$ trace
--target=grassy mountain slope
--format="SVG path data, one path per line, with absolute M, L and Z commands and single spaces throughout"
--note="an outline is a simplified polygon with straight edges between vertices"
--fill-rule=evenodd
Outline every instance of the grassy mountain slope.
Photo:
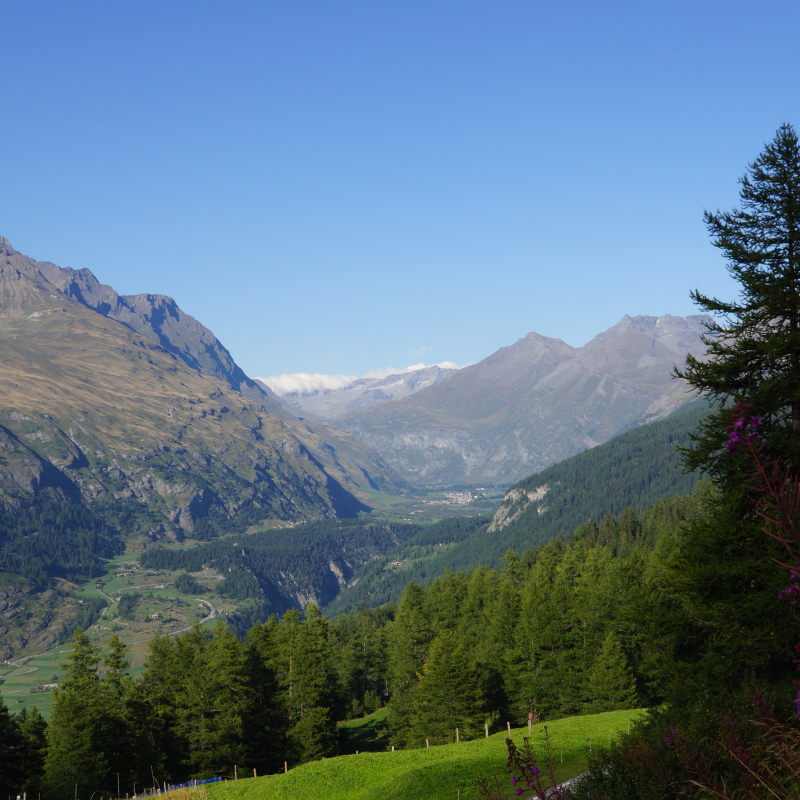
M 493 520 L 475 518 L 460 520 L 445 537 L 444 533 L 431 537 L 426 530 L 363 567 L 325 610 L 331 614 L 355 611 L 365 603 L 376 605 L 392 600 L 397 601 L 408 581 L 424 584 L 448 570 L 467 570 L 481 564 L 496 566 L 509 547 L 521 555 L 527 548 L 535 548 L 560 535 L 568 536 L 591 517 L 598 522 L 608 513 L 618 515 L 628 504 L 640 511 L 665 496 L 691 493 L 700 477 L 683 473 L 677 446 L 689 443 L 689 436 L 708 409 L 703 403 L 690 410 L 617 436 L 604 444 L 559 463 L 512 486 Z
M 472 798 L 477 797 L 477 781 L 482 777 L 499 777 L 510 798 L 515 797 L 506 770 L 507 750 L 505 744 L 506 730 L 487 738 L 421 749 L 342 756 L 313 762 L 291 769 L 289 773 L 209 785 L 204 790 L 212 800 L 277 800 L 301 798 L 325 798 L 331 800 L 448 800 L 455 797 Z M 628 723 L 640 715 L 641 711 L 617 711 L 552 721 L 547 725 L 556 759 L 556 776 L 559 781 L 569 779 L 586 768 L 591 739 L 596 747 L 627 728 Z M 541 752 L 544 733 L 542 725 L 536 725 L 532 733 L 532 744 Z M 512 738 L 519 748 L 527 734 L 527 728 L 512 728 Z M 239 775 L 247 775 L 245 768 L 239 767 Z M 187 800 L 200 794 L 186 793 Z

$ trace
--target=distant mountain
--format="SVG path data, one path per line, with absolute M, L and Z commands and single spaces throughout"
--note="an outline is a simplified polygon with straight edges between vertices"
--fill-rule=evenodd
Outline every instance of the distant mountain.
M 294 520 L 352 515 L 367 508 L 362 489 L 401 488 L 406 484 L 365 445 L 339 430 L 295 419 L 276 397 L 247 377 L 212 333 L 164 295 L 120 296 L 86 270 L 63 269 L 46 262 L 37 262 L 15 251 L 7 240 L 0 237 L 0 508 L 19 509 L 70 499 L 126 536 L 144 535 L 147 541 L 182 537 L 209 538 L 227 530 L 239 530 L 271 518 Z M 8 554 L 16 532 L 3 528 L 0 538 Z
M 663 418 L 691 399 L 686 386 L 670 377 L 674 366 L 683 362 L 687 353 L 701 357 L 706 350 L 700 338 L 705 316 L 627 317 L 579 349 L 562 341 L 532 333 L 476 364 L 462 369 L 436 384 L 403 399 L 349 412 L 336 421 L 338 426 L 362 439 L 408 480 L 425 483 L 510 483 L 598 444 L 635 425 Z
M 281 393 L 280 398 L 288 408 L 297 413 L 313 418 L 332 422 L 350 412 L 379 405 L 409 396 L 425 388 L 440 383 L 455 372 L 457 367 L 444 364 L 430 366 L 402 373 L 393 374 L 383 378 L 359 378 L 342 387 L 334 389 L 315 389 L 308 391 L 290 391 Z M 257 379 L 257 383 L 262 387 L 269 388 L 264 381 Z

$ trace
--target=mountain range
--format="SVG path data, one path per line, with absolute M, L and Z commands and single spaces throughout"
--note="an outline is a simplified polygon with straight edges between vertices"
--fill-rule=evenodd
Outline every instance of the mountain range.
M 368 508 L 363 489 L 402 491 L 406 485 L 383 460 L 352 436 L 325 425 L 296 419 L 271 392 L 247 377 L 215 336 L 168 297 L 155 294 L 121 296 L 87 270 L 64 269 L 25 257 L 0 237 L 0 503 L 7 508 L 23 508 L 45 497 L 73 497 L 131 535 L 140 534 L 152 539 L 203 538 L 271 519 L 294 520 L 352 515 Z
M 665 417 L 692 399 L 683 381 L 673 379 L 673 371 L 690 352 L 701 359 L 707 350 L 701 339 L 706 316 L 625 316 L 622 320 L 578 349 L 559 339 L 532 333 L 473 365 L 461 369 L 403 399 L 352 410 L 336 420 L 336 425 L 360 438 L 383 457 L 404 479 L 423 484 L 482 483 L 512 483 L 577 453 L 593 447 L 630 428 Z

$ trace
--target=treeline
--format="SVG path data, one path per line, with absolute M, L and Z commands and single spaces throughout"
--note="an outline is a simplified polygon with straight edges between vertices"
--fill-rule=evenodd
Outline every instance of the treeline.
M 353 715 L 374 710 L 388 690 L 393 744 L 407 746 L 454 741 L 456 725 L 465 739 L 480 734 L 486 721 L 494 728 L 524 723 L 529 713 L 541 720 L 650 704 L 659 698 L 659 686 L 648 679 L 645 657 L 650 630 L 636 619 L 635 609 L 641 605 L 642 586 L 656 567 L 655 550 L 661 541 L 677 536 L 683 517 L 703 514 L 702 493 L 662 500 L 641 515 L 627 507 L 619 520 L 608 514 L 598 525 L 591 521 L 578 529 L 568 545 L 561 537 L 519 556 L 509 550 L 498 571 L 483 566 L 466 573 L 449 573 L 424 587 L 408 584 L 392 621 L 379 627 L 369 609 L 336 618 L 332 628 L 341 648 L 339 671 L 350 695 Z
M 66 676 L 54 693 L 53 709 L 44 737 L 39 731 L 45 727 L 37 716 L 36 738 L 29 734 L 30 721 L 25 717 L 11 716 L 0 698 L 0 785 L 53 799 L 71 796 L 105 795 L 109 797 L 210 775 L 232 775 L 235 766 L 241 775 L 282 771 L 285 760 L 291 765 L 340 752 L 342 740 L 337 722 L 345 717 L 346 698 L 335 668 L 337 655 L 329 623 L 313 605 L 308 607 L 303 617 L 295 610 L 252 629 L 243 643 L 220 621 L 211 633 L 197 624 L 191 631 L 174 639 L 161 637 L 151 641 L 142 677 L 134 681 L 127 672 L 126 647 L 113 635 L 106 656 L 79 629 L 73 638 L 73 650 L 67 655 Z
M 141 678 L 134 680 L 128 675 L 124 646 L 115 637 L 105 658 L 82 632 L 76 632 L 64 679 L 55 695 L 40 772 L 5 776 L 4 784 L 55 798 L 71 793 L 113 795 L 119 773 L 122 791 L 217 774 L 231 775 L 235 764 L 241 774 L 264 773 L 347 750 L 338 722 L 388 706 L 392 743 L 403 748 L 452 741 L 457 726 L 463 739 L 482 735 L 485 723 L 494 730 L 525 721 L 529 712 L 542 719 L 650 704 L 659 700 L 659 685 L 649 675 L 647 664 L 650 630 L 637 616 L 643 589 L 658 568 L 658 551 L 679 535 L 682 518 L 703 516 L 704 494 L 662 500 L 640 515 L 633 508 L 581 526 L 568 544 L 562 537 L 519 556 L 508 551 L 499 570 L 481 567 L 466 573 L 449 573 L 424 587 L 409 583 L 398 606 L 391 603 L 328 620 L 313 604 L 254 625 L 242 641 L 222 622 L 211 632 L 198 626 L 182 636 L 152 640 Z

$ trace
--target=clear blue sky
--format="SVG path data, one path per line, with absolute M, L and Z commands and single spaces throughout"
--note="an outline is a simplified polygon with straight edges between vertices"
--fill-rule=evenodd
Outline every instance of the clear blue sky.
M 474 362 L 532 330 L 579 345 L 626 314 L 695 313 L 687 294 L 692 287 L 730 297 L 735 291 L 701 221 L 703 209 L 736 205 L 739 177 L 784 120 L 800 126 L 800 72 L 797 53 L 800 7 L 796 2 L 440 2 L 218 2 L 4 2 L 1 23 L 0 231 L 23 253 L 64 266 L 87 267 L 121 293 L 166 293 L 213 330 L 251 376 L 303 371 L 354 374 L 421 361 Z

